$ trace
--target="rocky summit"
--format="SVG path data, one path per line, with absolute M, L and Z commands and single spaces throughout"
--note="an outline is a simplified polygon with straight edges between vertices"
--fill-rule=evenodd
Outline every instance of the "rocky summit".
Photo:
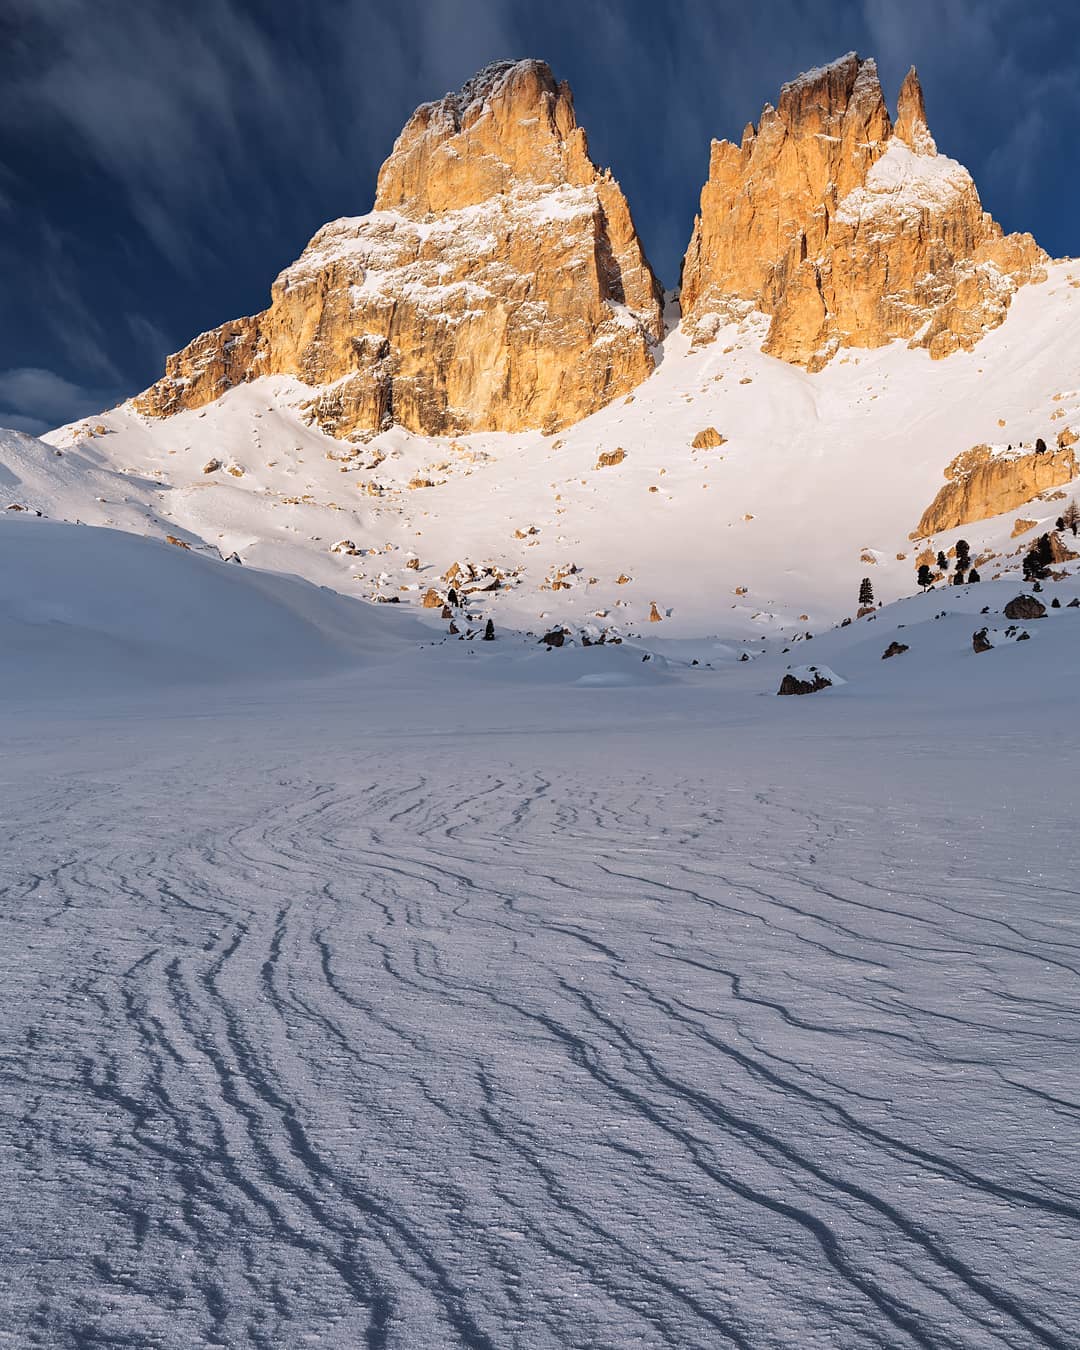
M 614 179 L 594 165 L 568 89 L 541 61 L 489 65 L 460 91 L 416 110 L 380 172 L 374 210 L 364 217 L 336 220 L 319 231 L 298 260 L 276 279 L 268 310 L 205 333 L 168 361 L 165 376 L 138 400 L 141 412 L 161 416 L 211 403 L 229 388 L 265 374 L 295 375 L 314 388 L 308 412 L 323 430 L 337 436 L 375 432 L 394 424 L 427 435 L 499 430 L 559 429 L 626 393 L 653 371 L 653 346 L 663 335 L 662 294 L 639 241 L 625 197 Z
M 747 125 L 740 145 L 714 140 L 708 177 L 683 270 L 683 315 L 698 342 L 710 339 L 721 325 L 757 309 L 771 319 L 764 350 L 787 361 L 819 370 L 842 347 L 874 348 L 901 338 L 939 358 L 974 346 L 987 331 L 1002 324 L 1017 287 L 1045 279 L 1046 256 L 1029 234 L 1006 235 L 982 207 L 973 179 L 961 165 L 939 153 L 927 125 L 923 94 L 914 68 L 903 82 L 895 125 L 887 109 L 875 62 L 852 54 L 783 86 L 777 107 L 767 106 L 757 126 Z
M 313 390 L 305 411 L 311 422 L 335 437 L 363 437 L 396 425 L 424 435 L 562 429 L 628 393 L 652 373 L 664 331 L 663 298 L 617 181 L 594 165 L 568 89 L 542 61 L 491 64 L 461 89 L 415 111 L 380 171 L 373 212 L 328 223 L 273 284 L 269 309 L 203 334 L 167 362 L 165 376 L 137 400 L 139 411 L 157 417 L 209 404 L 230 388 L 264 375 L 294 375 Z M 843 347 L 874 348 L 900 338 L 938 358 L 969 348 L 1003 322 L 1018 286 L 1046 279 L 1046 256 L 1029 234 L 1006 235 L 985 211 L 968 171 L 936 150 L 915 69 L 904 80 L 894 124 L 873 62 L 852 54 L 783 86 L 778 105 L 745 130 L 741 144 L 713 141 L 709 174 L 681 275 L 684 328 L 699 345 L 725 325 L 758 313 L 768 320 L 764 351 L 817 372 Z
M 209 404 L 231 388 L 264 375 L 294 375 L 312 390 L 305 415 L 333 437 L 361 438 L 395 425 L 423 435 L 562 429 L 628 393 L 652 373 L 664 331 L 663 298 L 617 181 L 594 165 L 568 89 L 542 61 L 491 64 L 461 89 L 415 111 L 380 171 L 373 212 L 328 223 L 273 284 L 269 309 L 202 334 L 167 362 L 165 376 L 136 400 L 142 413 L 160 417 Z M 936 150 L 915 69 L 905 79 L 893 123 L 873 61 L 852 54 L 787 84 L 738 145 L 716 140 L 681 277 L 683 326 L 696 344 L 710 341 L 723 325 L 757 314 L 768 320 L 764 351 L 817 372 L 843 347 L 875 348 L 900 338 L 938 358 L 972 346 L 1004 320 L 1018 286 L 1046 279 L 1046 256 L 1029 234 L 1006 235 L 983 208 L 968 170 Z

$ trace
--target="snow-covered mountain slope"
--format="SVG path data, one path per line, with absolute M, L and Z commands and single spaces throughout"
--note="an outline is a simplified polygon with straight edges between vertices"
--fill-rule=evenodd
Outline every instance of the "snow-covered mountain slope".
M 238 387 L 207 408 L 159 420 L 142 417 L 127 403 L 95 420 L 105 435 L 76 423 L 46 437 L 66 458 L 17 468 L 28 502 L 51 515 L 175 535 L 263 568 L 291 572 L 363 599 L 382 594 L 416 606 L 455 561 L 491 562 L 510 576 L 503 588 L 477 597 L 469 612 L 524 631 L 591 624 L 628 634 L 645 632 L 654 603 L 669 636 L 736 636 L 823 628 L 854 612 L 860 577 L 871 576 L 878 599 L 887 601 L 913 592 L 918 547 L 909 538 L 955 455 L 978 443 L 1029 443 L 1080 423 L 1080 265 L 1054 264 L 1047 283 L 1021 289 L 1007 323 L 987 335 L 975 351 L 937 362 L 901 344 L 843 355 L 816 375 L 761 354 L 761 319 L 728 329 L 711 345 L 695 350 L 679 328 L 668 336 L 659 370 L 631 396 L 552 438 L 537 433 L 424 439 L 395 428 L 361 444 L 342 443 L 306 425 L 301 406 L 311 391 L 281 376 Z M 1002 554 L 983 568 L 984 578 L 1018 562 L 1039 530 L 1051 526 L 1065 502 L 1055 498 L 936 537 L 935 551 L 964 536 L 975 554 Z M 725 440 L 718 448 L 694 450 L 694 438 L 711 427 Z M 1035 522 L 1019 539 L 1011 537 L 1017 514 Z M 598 468 L 601 456 L 621 450 L 622 462 Z
M 297 580 L 200 557 L 193 551 L 111 529 L 84 528 L 17 513 L 0 519 L 0 694 L 7 698 L 101 695 L 240 681 L 255 683 L 309 677 L 389 659 L 417 647 L 426 631 L 408 616 L 370 608 Z

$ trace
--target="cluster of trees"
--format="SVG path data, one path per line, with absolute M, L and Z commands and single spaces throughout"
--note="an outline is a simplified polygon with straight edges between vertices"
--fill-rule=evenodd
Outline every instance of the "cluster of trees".
M 1074 500 L 1070 502 L 1056 522 L 1056 529 L 1061 530 L 1068 529 L 1072 535 L 1076 536 L 1080 527 L 1080 512 Z
M 1026 581 L 1040 581 L 1046 578 L 1049 574 L 1050 567 L 1054 561 L 1052 545 L 1048 534 L 1042 534 L 1032 548 L 1024 557 L 1022 566 L 1023 576 Z
M 979 572 L 972 564 L 969 542 L 962 539 L 957 541 L 955 548 L 956 557 L 955 570 L 952 575 L 951 582 L 956 585 L 980 583 L 981 579 Z M 918 567 L 917 583 L 924 591 L 933 584 L 936 578 L 930 565 L 925 562 Z M 949 575 L 949 561 L 944 551 L 938 551 L 936 562 L 940 574 Z

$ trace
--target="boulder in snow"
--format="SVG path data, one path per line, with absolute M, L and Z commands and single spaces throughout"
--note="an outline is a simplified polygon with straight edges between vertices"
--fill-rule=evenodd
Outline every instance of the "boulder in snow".
M 777 696 L 795 695 L 799 696 L 814 693 L 844 682 L 826 667 L 802 666 L 787 672 L 782 679 Z
M 1003 613 L 1008 619 L 1032 620 L 1046 617 L 1046 607 L 1032 595 L 1024 594 L 1014 598 L 1005 607 Z

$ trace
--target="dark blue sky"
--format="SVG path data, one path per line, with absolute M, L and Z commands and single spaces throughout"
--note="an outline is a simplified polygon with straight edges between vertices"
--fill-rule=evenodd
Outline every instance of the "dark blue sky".
M 38 430 L 99 408 L 150 383 L 166 355 L 205 328 L 265 306 L 271 281 L 327 219 L 369 210 L 377 169 L 412 108 L 455 87 L 494 58 L 539 56 L 570 83 L 597 162 L 611 166 L 626 191 L 652 261 L 667 285 L 675 282 L 707 166 L 710 137 L 737 137 L 788 77 L 852 49 L 878 58 L 890 104 L 909 63 L 919 65 L 938 147 L 970 166 L 987 206 L 1008 229 L 1030 229 L 1053 254 L 1080 252 L 1080 86 L 1075 65 L 1080 43 L 1080 5 L 1071 0 L 574 0 L 45 0 L 1 0 L 0 34 L 0 424 Z

